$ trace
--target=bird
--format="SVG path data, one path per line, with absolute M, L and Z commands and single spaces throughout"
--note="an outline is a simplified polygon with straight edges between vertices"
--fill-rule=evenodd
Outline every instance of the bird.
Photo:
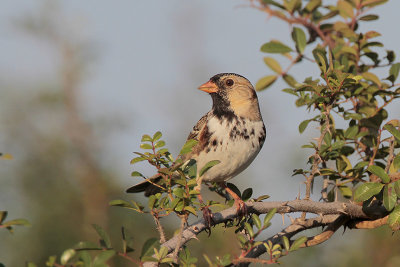
M 209 81 L 201 85 L 198 89 L 209 94 L 212 99 L 212 109 L 200 119 L 189 134 L 186 140 L 196 140 L 197 143 L 190 152 L 181 157 L 182 161 L 196 160 L 198 172 L 207 163 L 213 160 L 218 160 L 219 164 L 215 165 L 201 176 L 198 175 L 196 179 L 197 183 L 196 190 L 200 191 L 202 183 L 215 182 L 234 198 L 238 213 L 247 213 L 246 207 L 242 199 L 227 186 L 226 182 L 239 174 L 249 166 L 259 153 L 265 141 L 266 135 L 266 129 L 261 114 L 257 95 L 254 88 L 248 79 L 238 74 L 232 73 L 221 73 L 211 77 Z M 159 189 L 155 184 L 161 179 L 160 175 L 156 175 L 128 189 L 127 193 L 145 192 L 146 197 L 159 191 Z M 202 212 L 204 217 L 211 217 L 211 212 L 207 209 Z M 200 203 L 204 203 L 200 193 L 198 197 Z

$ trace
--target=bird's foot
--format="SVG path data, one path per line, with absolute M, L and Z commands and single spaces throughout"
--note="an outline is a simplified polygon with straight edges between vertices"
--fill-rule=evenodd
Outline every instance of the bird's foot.
M 248 215 L 248 211 L 247 207 L 245 203 L 242 199 L 235 199 L 235 202 L 234 203 L 237 209 L 237 214 L 243 217 L 246 217 Z
M 202 206 L 201 209 L 203 214 L 203 218 L 205 222 L 206 227 L 205 231 L 208 233 L 209 237 L 211 233 L 211 226 L 214 226 L 215 224 L 214 220 L 213 219 L 213 215 L 211 211 L 208 207 L 209 206 Z
M 242 199 L 238 198 L 237 200 L 236 198 L 234 203 L 236 207 L 236 209 L 238 216 L 238 222 L 240 222 L 243 218 L 247 218 L 248 214 L 248 210 L 246 205 L 244 201 Z

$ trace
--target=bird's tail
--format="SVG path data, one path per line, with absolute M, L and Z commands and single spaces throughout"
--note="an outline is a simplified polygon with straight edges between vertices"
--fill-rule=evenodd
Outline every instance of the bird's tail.
M 145 192 L 145 196 L 147 197 L 151 195 L 155 194 L 161 191 L 161 187 L 157 185 L 160 180 L 162 179 L 160 174 L 157 174 L 131 187 L 126 190 L 127 193 L 136 193 Z

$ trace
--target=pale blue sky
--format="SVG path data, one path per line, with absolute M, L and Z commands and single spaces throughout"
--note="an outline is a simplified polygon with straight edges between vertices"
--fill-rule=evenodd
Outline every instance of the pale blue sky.
M 97 56 L 82 87 L 80 102 L 84 116 L 95 120 L 116 122 L 121 125 L 102 137 L 95 131 L 96 137 L 101 140 L 102 154 L 97 155 L 106 166 L 116 171 L 121 188 L 121 199 L 131 197 L 122 192 L 136 181 L 129 177 L 134 168 L 128 163 L 139 148 L 141 135 L 161 130 L 169 148 L 176 155 L 192 127 L 202 115 L 211 108 L 211 98 L 196 88 L 216 73 L 235 72 L 244 75 L 254 84 L 262 76 L 272 74 L 262 61 L 264 54 L 260 52 L 260 46 L 271 39 L 279 39 L 291 45 L 289 26 L 274 19 L 266 20 L 266 14 L 248 7 L 246 0 L 170 0 L 166 1 L 158 0 L 135 1 L 131 0 L 110 1 L 100 0 L 69 0 L 59 2 L 62 15 L 57 15 L 66 35 L 93 43 Z M 294 97 L 281 91 L 287 85 L 279 80 L 269 90 L 258 93 L 262 113 L 267 129 L 267 138 L 264 147 L 252 165 L 238 177 L 232 180 L 241 190 L 252 186 L 255 196 L 269 194 L 272 200 L 290 200 L 296 198 L 300 189 L 304 189 L 302 177 L 291 178 L 292 169 L 303 167 L 309 152 L 299 147 L 313 137 L 313 126 L 300 136 L 297 129 L 300 122 L 313 116 L 294 106 Z M 1 88 L 11 84 L 19 94 L 35 94 L 35 88 L 27 91 L 31 84 L 40 85 L 56 78 L 59 61 L 54 50 L 46 43 L 20 33 L 15 28 L 13 21 L 30 13 L 38 13 L 44 1 L 34 0 L 3 0 L 0 11 L 0 111 L 6 106 L 18 107 L 19 102 L 11 103 Z M 397 23 L 400 1 L 391 0 L 385 5 L 374 10 L 382 18 L 377 22 L 361 24 L 361 28 L 380 31 L 384 35 L 378 39 L 389 49 L 393 49 L 400 57 Z M 0 201 L 0 209 L 12 210 L 12 218 L 25 217 L 24 206 L 19 204 L 18 189 L 9 190 L 8 184 L 18 184 L 18 177 L 6 177 Z M 318 72 L 313 65 L 305 64 L 294 68 L 291 73 L 300 80 L 308 76 L 316 77 Z M 0 135 L 0 151 L 14 154 L 15 159 L 9 164 L 20 166 L 17 155 L 8 149 L 11 145 L 6 143 Z M 391 108 L 391 118 L 400 118 L 400 108 Z M 280 218 L 276 218 L 272 232 L 281 228 Z M 142 172 L 149 175 L 153 174 L 151 170 L 143 168 Z M 317 199 L 320 191 L 316 186 Z
M 289 43 L 289 26 L 273 19 L 267 21 L 265 14 L 246 6 L 248 2 L 236 0 L 158 1 L 86 1 L 71 0 L 59 2 L 63 14 L 60 18 L 66 31 L 75 34 L 76 38 L 93 42 L 96 48 L 97 58 L 90 70 L 90 74 L 82 87 L 81 104 L 84 108 L 85 116 L 122 121 L 125 126 L 107 137 L 104 144 L 109 154 L 102 156 L 103 161 L 113 168 L 118 170 L 121 176 L 121 189 L 126 188 L 132 181 L 129 175 L 133 168 L 128 163 L 132 156 L 132 152 L 138 149 L 141 134 L 161 130 L 171 150 L 176 154 L 194 123 L 211 108 L 211 98 L 196 88 L 216 73 L 225 72 L 236 72 L 245 76 L 254 84 L 260 77 L 271 73 L 262 60 L 264 54 L 259 51 L 260 46 L 271 39 L 279 39 Z M 312 136 L 310 131 L 300 136 L 297 130 L 298 124 L 309 116 L 305 111 L 294 107 L 294 97 L 280 91 L 287 86 L 281 82 L 277 82 L 269 90 L 259 93 L 260 104 L 267 129 L 267 139 L 264 148 L 252 166 L 241 176 L 246 183 L 234 178 L 234 183 L 255 187 L 255 195 L 267 193 L 274 199 L 293 199 L 299 190 L 301 178 L 290 178 L 291 170 L 297 167 L 290 164 L 305 155 L 300 146 Z M 58 61 L 54 53 L 47 44 L 16 32 L 12 22 L 25 14 L 39 12 L 42 1 L 18 1 L 4 0 L 0 12 L 0 82 L 20 84 L 45 81 L 54 76 Z M 384 34 L 380 39 L 388 47 L 398 52 L 399 34 L 393 34 L 393 23 L 397 18 L 400 2 L 392 0 L 387 4 L 374 10 L 381 16 L 379 22 L 362 24 Z M 293 68 L 293 74 L 298 78 L 317 74 L 313 65 Z M 253 177 L 247 181 L 246 174 Z

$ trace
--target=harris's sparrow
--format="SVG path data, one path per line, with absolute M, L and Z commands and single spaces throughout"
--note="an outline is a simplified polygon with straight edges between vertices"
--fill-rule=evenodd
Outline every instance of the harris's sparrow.
M 221 162 L 214 166 L 202 176 L 197 178 L 198 190 L 200 190 L 201 182 L 217 182 L 234 198 L 238 211 L 246 212 L 244 203 L 234 192 L 227 187 L 225 182 L 229 180 L 237 175 L 247 168 L 257 155 L 262 147 L 266 136 L 266 130 L 261 115 L 257 95 L 251 83 L 244 77 L 240 75 L 232 73 L 222 73 L 214 76 L 207 82 L 200 86 L 199 89 L 210 94 L 212 98 L 213 104 L 212 108 L 207 114 L 203 116 L 193 128 L 187 139 L 194 139 L 199 142 L 193 147 L 191 152 L 183 156 L 183 161 L 187 161 L 191 159 L 195 159 L 199 170 L 207 163 L 212 160 L 218 160 Z M 127 192 L 132 193 L 145 191 L 145 195 L 150 195 L 157 191 L 157 187 L 151 183 L 157 183 L 160 177 L 156 175 L 151 178 L 152 182 L 144 181 L 128 189 Z M 202 202 L 201 194 L 198 199 Z

